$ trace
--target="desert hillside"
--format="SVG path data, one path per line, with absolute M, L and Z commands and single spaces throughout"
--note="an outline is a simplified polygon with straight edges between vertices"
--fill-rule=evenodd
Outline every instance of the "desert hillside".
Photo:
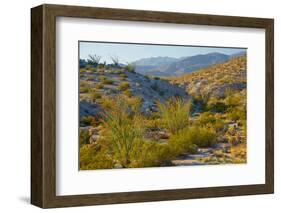
M 85 116 L 89 115 L 94 116 L 100 113 L 102 103 L 105 98 L 111 99 L 118 96 L 124 96 L 128 98 L 137 97 L 141 100 L 141 112 L 146 113 L 156 112 L 157 110 L 156 101 L 164 102 L 174 97 L 180 97 L 187 101 L 188 95 L 185 89 L 170 83 L 166 80 L 161 79 L 157 77 L 150 77 L 139 74 L 129 69 L 119 68 L 109 68 L 99 67 L 101 68 L 81 69 L 80 72 L 80 116 Z
M 232 59 L 224 63 L 217 64 L 201 70 L 178 77 L 170 78 L 170 81 L 174 84 L 176 84 L 184 88 L 191 94 L 194 96 L 202 96 L 204 97 L 208 96 L 221 97 L 225 96 L 227 91 L 241 91 L 246 89 L 246 66 L 247 62 L 246 60 L 246 56 L 241 56 Z
M 79 93 L 80 103 L 80 169 L 86 169 L 126 168 L 166 166 L 203 165 L 234 163 L 246 163 L 246 56 L 238 56 L 194 72 L 174 77 L 159 77 L 137 73 L 133 64 L 123 65 L 117 64 L 86 64 L 80 67 L 80 89 Z M 157 58 L 158 63 L 167 62 L 171 58 Z M 143 64 L 148 65 L 152 61 L 144 59 Z
M 201 123 L 202 126 L 207 126 L 211 128 L 215 128 L 220 136 L 217 138 L 217 142 L 220 141 L 225 145 L 231 147 L 231 152 L 236 154 L 236 160 L 241 161 L 246 161 L 245 157 L 246 155 L 246 121 L 247 107 L 246 103 L 247 99 L 246 86 L 246 74 L 247 76 L 246 67 L 247 65 L 246 56 L 237 56 L 223 63 L 220 63 L 198 71 L 177 77 L 169 78 L 170 82 L 186 90 L 192 98 L 192 106 L 191 119 L 193 123 Z M 212 160 L 212 158 L 207 157 L 201 160 Z

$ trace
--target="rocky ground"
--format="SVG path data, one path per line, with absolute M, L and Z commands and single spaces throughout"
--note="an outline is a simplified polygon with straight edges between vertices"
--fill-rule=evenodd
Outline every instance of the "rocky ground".
M 232 158 L 230 152 L 230 144 L 228 143 L 219 143 L 214 146 L 215 147 L 198 148 L 196 154 L 188 154 L 190 153 L 183 154 L 176 159 L 171 161 L 173 165 L 177 166 L 198 165 L 212 165 L 224 163 L 230 163 L 232 162 Z
M 170 98 L 175 97 L 180 97 L 187 100 L 189 99 L 187 92 L 182 88 L 176 85 L 171 84 L 167 81 L 162 79 L 149 77 L 133 72 L 125 71 L 117 69 L 115 70 L 105 70 L 99 71 L 86 71 L 80 74 L 80 86 L 88 88 L 87 90 L 80 92 L 80 116 L 95 115 L 100 112 L 98 97 L 94 101 L 92 97 L 93 93 L 100 96 L 106 95 L 110 98 L 115 96 L 119 94 L 124 94 L 133 96 L 137 96 L 142 98 L 142 112 L 147 113 L 151 112 L 156 111 L 156 100 L 161 102 L 166 101 Z

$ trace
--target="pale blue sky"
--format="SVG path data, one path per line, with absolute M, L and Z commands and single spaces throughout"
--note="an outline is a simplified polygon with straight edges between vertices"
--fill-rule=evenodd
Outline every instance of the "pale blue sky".
M 102 62 L 106 61 L 107 63 L 111 63 L 110 56 L 118 56 L 121 63 L 132 62 L 142 58 L 165 56 L 177 58 L 194 55 L 201 54 L 205 54 L 213 52 L 217 52 L 225 54 L 232 54 L 247 50 L 244 48 L 229 48 L 207 47 L 184 46 L 156 45 L 139 44 L 117 43 L 113 43 L 91 42 L 79 42 L 80 48 L 80 59 L 87 59 L 89 54 L 96 54 L 102 56 L 101 61 Z

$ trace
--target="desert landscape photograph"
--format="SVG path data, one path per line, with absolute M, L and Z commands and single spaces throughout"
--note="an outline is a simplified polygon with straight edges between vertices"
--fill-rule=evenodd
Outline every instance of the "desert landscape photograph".
M 238 47 L 218 47 L 154 44 L 120 43 L 107 42 L 79 41 L 79 92 L 79 170 L 135 168 L 179 166 L 202 166 L 209 165 L 242 164 L 247 163 L 247 48 Z

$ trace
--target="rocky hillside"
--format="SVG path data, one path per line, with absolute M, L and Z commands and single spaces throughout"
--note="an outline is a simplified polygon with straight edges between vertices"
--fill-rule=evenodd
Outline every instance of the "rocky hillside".
M 138 97 L 141 99 L 142 107 L 142 112 L 147 113 L 156 111 L 156 102 L 158 101 L 162 102 L 166 101 L 170 98 L 179 96 L 187 100 L 188 98 L 187 92 L 182 88 L 172 84 L 165 80 L 156 77 L 152 78 L 147 77 L 133 71 L 127 71 L 124 69 L 116 69 L 94 68 L 89 70 L 81 69 L 80 72 L 80 117 L 91 115 L 96 115 L 101 112 L 100 102 L 103 97 L 112 98 L 118 95 L 123 95 L 129 97 Z
M 247 62 L 246 60 L 246 56 L 240 56 L 230 59 L 229 61 L 206 68 L 199 71 L 188 74 L 182 76 L 171 78 L 170 79 L 172 83 L 178 85 L 183 88 L 186 88 L 187 91 L 194 96 L 202 96 L 204 97 L 209 96 L 213 96 L 219 98 L 225 96 L 226 92 L 230 90 L 235 91 L 241 91 L 246 89 L 246 66 Z
M 96 169 L 129 168 L 137 168 L 163 166 L 212 165 L 216 164 L 247 163 L 246 76 L 246 56 L 232 57 L 226 62 L 214 65 L 192 73 L 170 78 L 149 77 L 135 72 L 133 66 L 116 66 L 100 64 L 80 69 L 80 132 L 79 136 L 80 158 L 80 170 Z

